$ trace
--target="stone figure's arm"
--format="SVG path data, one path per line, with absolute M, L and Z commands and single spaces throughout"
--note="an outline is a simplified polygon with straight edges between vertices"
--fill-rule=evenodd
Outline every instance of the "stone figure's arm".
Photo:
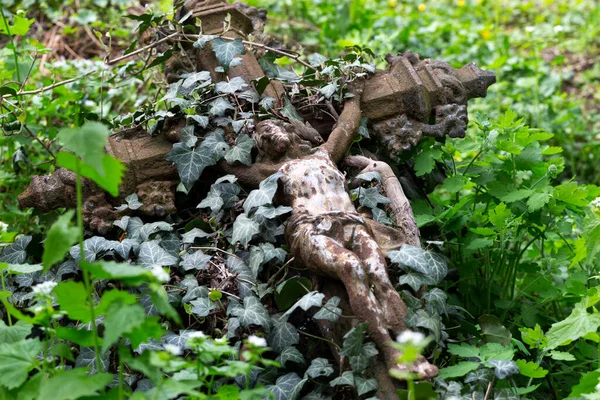
M 330 135 L 326 143 L 320 147 L 329 154 L 334 163 L 338 163 L 346 153 L 351 144 L 354 137 L 360 125 L 361 119 L 361 113 L 360 106 L 362 91 L 362 82 L 354 86 L 350 91 L 354 96 L 350 98 L 344 103 L 344 107 L 336 126 Z
M 218 163 L 217 167 L 221 170 L 226 173 L 235 175 L 241 184 L 248 187 L 258 187 L 260 182 L 276 172 L 284 163 L 271 163 L 265 162 L 259 163 L 255 163 L 249 166 L 238 164 L 234 165 L 230 164 L 223 160 Z
M 403 233 L 406 239 L 406 243 L 420 248 L 419 231 L 416 224 L 410 203 L 406 196 L 398 179 L 391 168 L 387 163 L 373 160 L 363 156 L 347 156 L 344 160 L 345 164 L 351 167 L 362 168 L 361 173 L 372 172 L 379 172 L 382 178 L 382 182 L 386 195 L 392 202 L 389 206 L 394 222 Z

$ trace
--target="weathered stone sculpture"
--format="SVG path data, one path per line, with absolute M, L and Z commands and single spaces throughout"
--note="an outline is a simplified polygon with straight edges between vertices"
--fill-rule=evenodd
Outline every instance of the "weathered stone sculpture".
M 441 61 L 422 60 L 410 52 L 403 55 L 386 57 L 390 66 L 365 80 L 350 83 L 354 95 L 342 105 L 343 111 L 331 133 L 317 130 L 296 120 L 264 120 L 256 123 L 252 136 L 259 152 L 255 161 L 250 167 L 222 161 L 215 167 L 222 172 L 235 174 L 241 184 L 255 188 L 264 178 L 281 171 L 279 203 L 293 208 L 286 229 L 286 238 L 294 257 L 313 272 L 341 280 L 347 292 L 352 313 L 360 320 L 368 323 L 369 334 L 378 346 L 386 368 L 409 369 L 423 378 L 433 378 L 438 369 L 422 358 L 412 366 L 397 365 L 398 352 L 388 345 L 392 338 L 406 329 L 404 321 L 407 308 L 388 277 L 385 253 L 406 243 L 419 246 L 419 235 L 410 206 L 395 175 L 389 165 L 360 156 L 346 157 L 345 164 L 362 170 L 380 172 L 386 194 L 392 201 L 390 209 L 397 228 L 386 227 L 358 213 L 349 196 L 344 175 L 337 166 L 344 158 L 356 134 L 362 118 L 368 118 L 375 138 L 383 152 L 392 158 L 416 144 L 422 136 L 443 137 L 464 137 L 467 122 L 466 103 L 471 98 L 485 96 L 487 87 L 496 81 L 494 75 L 470 64 L 458 70 Z M 106 151 L 124 161 L 128 169 L 120 192 L 124 194 L 137 193 L 143 204 L 142 213 L 160 216 L 176 212 L 173 191 L 177 180 L 176 169 L 164 159 L 173 146 L 165 133 L 152 137 L 142 132 L 135 134 L 118 134 L 111 137 Z M 252 18 L 222 0 L 188 1 L 183 9 L 201 19 L 205 34 L 222 34 L 229 38 L 243 37 L 264 22 L 264 14 L 250 9 Z M 43 211 L 75 205 L 74 178 L 70 172 L 60 169 L 48 177 L 34 177 L 30 186 L 19 198 L 21 207 L 36 207 Z M 242 63 L 224 72 L 216 72 L 218 62 L 208 46 L 204 49 L 189 49 L 194 70 L 209 70 L 215 82 L 240 77 L 249 82 L 264 75 L 253 53 L 249 51 L 242 57 Z M 86 221 L 92 229 L 106 233 L 121 213 L 114 208 L 123 199 L 112 199 L 88 181 L 84 189 Z M 280 101 L 286 95 L 282 83 L 272 80 L 264 94 Z M 228 13 L 232 28 L 223 34 L 223 21 Z M 171 64 L 167 73 L 177 77 L 178 64 Z

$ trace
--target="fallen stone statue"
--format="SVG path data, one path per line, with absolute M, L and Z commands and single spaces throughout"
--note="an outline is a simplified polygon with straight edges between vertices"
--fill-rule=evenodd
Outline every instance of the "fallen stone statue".
M 398 351 L 388 345 L 394 337 L 407 329 L 404 320 L 408 309 L 388 277 L 386 253 L 407 244 L 420 247 L 419 234 L 409 202 L 390 164 L 362 156 L 346 156 L 363 118 L 368 118 L 372 141 L 390 161 L 424 137 L 464 137 L 467 124 L 467 100 L 485 96 L 488 87 L 495 82 L 495 76 L 470 63 L 458 71 L 442 61 L 424 60 L 409 52 L 403 55 L 387 56 L 388 68 L 347 84 L 351 95 L 339 107 L 341 111 L 334 127 L 315 129 L 311 125 L 292 119 L 256 119 L 251 135 L 256 144 L 256 158 L 250 166 L 221 161 L 212 168 L 220 173 L 234 174 L 243 186 L 252 187 L 276 173 L 280 173 L 276 203 L 292 207 L 291 216 L 287 219 L 285 238 L 295 259 L 314 273 L 341 280 L 346 291 L 351 311 L 359 321 L 368 323 L 368 333 L 378 347 L 385 370 L 394 369 L 412 372 L 425 379 L 436 377 L 438 369 L 423 357 L 410 366 L 397 364 Z M 177 169 L 164 158 L 174 146 L 166 132 L 153 136 L 135 131 L 124 131 L 111 136 L 106 151 L 123 160 L 128 169 L 120 191 L 124 194 L 137 193 L 143 205 L 137 212 L 148 215 L 162 216 L 176 212 L 174 190 L 177 185 Z M 379 172 L 386 195 L 392 201 L 388 208 L 394 223 L 393 227 L 383 225 L 357 211 L 348 192 L 345 174 L 337 167 L 341 164 L 364 172 Z M 228 13 L 235 28 L 225 34 L 245 36 L 265 20 L 256 10 L 241 6 L 236 8 L 223 1 L 191 1 L 184 5 L 203 21 L 204 34 L 223 35 L 223 20 Z M 36 207 L 42 211 L 75 206 L 74 175 L 59 168 L 52 176 L 34 177 L 29 187 L 19 198 L 21 207 Z M 84 212 L 86 222 L 91 229 L 106 233 L 112 228 L 112 223 L 126 212 L 115 209 L 124 199 L 113 199 L 90 182 L 86 182 Z M 215 81 L 241 76 L 247 83 L 263 76 L 252 51 L 247 51 L 240 66 L 232 67 L 225 73 L 215 71 L 214 56 L 206 49 L 189 48 L 191 60 L 198 59 L 195 70 L 209 70 Z M 386 373 L 378 376 L 380 398 L 394 398 L 394 384 Z M 266 92 L 278 99 L 285 98 L 285 87 L 272 79 Z M 171 68 L 169 74 L 178 73 Z

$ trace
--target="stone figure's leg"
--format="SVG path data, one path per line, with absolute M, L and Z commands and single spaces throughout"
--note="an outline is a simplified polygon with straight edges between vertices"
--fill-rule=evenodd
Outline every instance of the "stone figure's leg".
M 396 336 L 406 329 L 404 319 L 407 313 L 407 307 L 396 290 L 391 283 L 387 271 L 387 266 L 384 255 L 375 241 L 364 226 L 357 226 L 354 232 L 353 245 L 352 249 L 366 267 L 369 280 L 374 292 L 375 296 L 381 304 L 385 319 L 389 327 Z
M 383 355 L 388 368 L 396 368 L 396 360 L 400 353 L 388 344 L 392 342 L 382 308 L 370 288 L 369 278 L 361 261 L 353 252 L 345 248 L 337 241 L 327 236 L 314 234 L 306 234 L 302 250 L 303 262 L 312 269 L 330 276 L 335 276 L 342 281 L 348 294 L 353 313 L 362 321 L 368 323 L 368 332 L 378 346 Z

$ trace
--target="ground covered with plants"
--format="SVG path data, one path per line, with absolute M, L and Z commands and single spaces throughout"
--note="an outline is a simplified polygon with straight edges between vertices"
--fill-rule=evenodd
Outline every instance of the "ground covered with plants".
M 322 336 L 320 323 L 340 324 L 346 319 L 338 297 L 325 298 L 303 267 L 294 262 L 282 237 L 287 208 L 273 204 L 278 180 L 266 179 L 255 191 L 246 191 L 232 175 L 214 176 L 209 168 L 221 160 L 251 164 L 254 142 L 249 136 L 254 117 L 296 117 L 291 103 L 277 110 L 252 95 L 245 81 L 212 82 L 208 73 L 199 72 L 166 79 L 165 70 L 184 44 L 164 40 L 167 34 L 197 23 L 188 16 L 174 16 L 171 2 L 4 0 L 0 25 L 0 278 L 0 397 L 10 399 L 81 399 L 86 398 L 191 399 L 367 399 L 378 393 L 371 367 L 377 352 L 363 324 L 354 325 L 338 343 Z M 423 249 L 404 247 L 391 258 L 390 274 L 411 311 L 406 321 L 413 331 L 397 339 L 408 363 L 422 352 L 441 372 L 433 382 L 420 382 L 408 375 L 400 399 L 600 399 L 599 327 L 600 179 L 596 162 L 600 157 L 600 9 L 596 1 L 502 0 L 385 1 L 249 0 L 247 4 L 269 9 L 267 29 L 270 50 L 261 47 L 261 65 L 269 77 L 283 81 L 291 97 L 304 99 L 295 108 L 342 101 L 347 80 L 385 66 L 384 54 L 410 51 L 460 67 L 471 60 L 496 74 L 498 81 L 484 98 L 469 103 L 469 130 L 466 139 L 425 140 L 395 160 L 421 232 Z M 131 127 L 153 133 L 168 129 L 175 116 L 187 124 L 168 159 L 177 166 L 181 180 L 177 197 L 179 213 L 161 219 L 140 217 L 136 211 L 144 206 L 135 194 L 123 193 L 122 216 L 104 236 L 83 228 L 82 177 L 117 195 L 123 170 L 122 164 L 102 151 L 108 135 Z M 17 198 L 33 176 L 51 173 L 58 165 L 76 173 L 77 207 L 44 213 L 18 209 Z M 382 223 L 390 223 L 376 176 L 363 177 L 363 185 L 352 190 L 353 199 Z M 211 42 L 222 68 L 227 69 L 246 48 L 243 43 L 197 34 L 186 43 L 200 48 Z M 365 125 L 350 151 L 357 155 L 370 138 Z M 223 126 L 232 126 L 236 137 L 224 137 Z M 342 365 L 333 358 L 336 351 L 342 355 Z M 267 83 L 252 82 L 258 90 Z

